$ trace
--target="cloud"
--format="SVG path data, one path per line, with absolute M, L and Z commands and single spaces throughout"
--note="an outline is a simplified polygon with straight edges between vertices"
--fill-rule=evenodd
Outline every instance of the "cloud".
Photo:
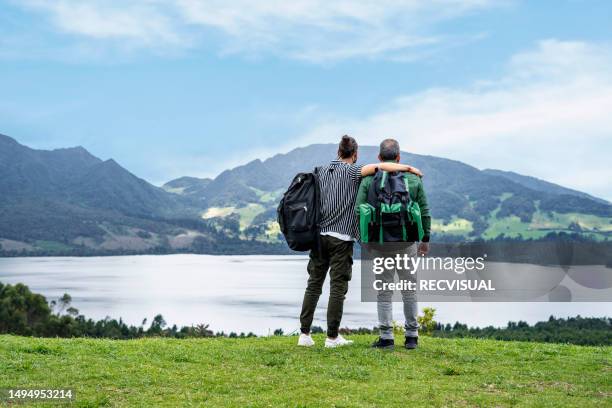
M 62 32 L 86 38 L 97 40 L 123 41 L 135 46 L 153 47 L 184 44 L 187 40 L 176 25 L 171 13 L 171 8 L 165 7 L 163 2 L 154 0 L 129 1 L 101 0 L 82 1 L 78 0 L 23 0 L 20 4 L 28 9 L 44 13 L 49 19 L 52 24 Z
M 381 0 L 376 2 L 361 0 L 260 0 L 256 1 L 238 0 L 123 0 L 24 0 L 13 3 L 48 16 L 50 22 L 61 32 L 99 41 L 127 41 L 129 45 L 154 49 L 173 47 L 189 47 L 199 44 L 215 44 L 221 53 L 238 53 L 256 56 L 269 54 L 320 63 L 352 58 L 384 58 L 410 60 L 430 53 L 432 47 L 443 42 L 462 41 L 460 36 L 450 39 L 436 32 L 435 27 L 438 23 L 463 16 L 469 13 L 506 3 L 510 0 Z M 474 33 L 466 33 L 467 39 Z
M 480 81 L 464 88 L 436 88 L 399 97 L 378 111 L 365 118 L 340 117 L 322 124 L 307 133 L 297 144 L 327 141 L 346 132 L 353 134 L 361 144 L 377 144 L 384 137 L 397 137 L 403 149 L 417 153 L 438 155 L 461 160 L 481 168 L 501 168 L 535 176 L 597 195 L 612 200 L 612 168 L 609 164 L 612 144 L 612 49 L 607 45 L 597 45 L 581 42 L 566 42 L 552 39 L 539 42 L 534 49 L 514 55 L 508 63 L 504 75 L 494 80 Z

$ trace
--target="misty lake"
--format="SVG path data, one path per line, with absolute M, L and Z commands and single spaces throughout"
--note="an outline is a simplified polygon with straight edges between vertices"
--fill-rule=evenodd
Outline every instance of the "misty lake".
M 140 325 L 144 318 L 150 319 L 160 312 L 169 324 L 186 325 L 206 323 L 215 331 L 253 332 L 260 335 L 268 334 L 280 327 L 287 333 L 300 329 L 298 318 L 307 277 L 307 256 L 221 256 L 199 255 L 165 255 L 159 256 L 12 258 L 0 258 L 0 282 L 12 284 L 20 282 L 29 286 L 32 291 L 42 294 L 49 300 L 55 299 L 67 292 L 73 297 L 73 306 L 89 318 L 100 319 L 105 317 L 122 318 L 129 324 Z M 437 309 L 436 320 L 445 323 L 463 322 L 471 326 L 503 326 L 510 320 L 524 320 L 530 323 L 546 319 L 551 315 L 558 317 L 576 316 L 612 316 L 612 303 L 421 303 L 419 307 L 432 306 Z M 359 264 L 356 260 L 342 326 L 355 327 L 373 327 L 376 323 L 376 303 L 360 302 Z M 328 288 L 328 282 L 320 301 L 314 324 L 324 327 Z M 404 320 L 398 303 L 395 307 L 397 320 Z

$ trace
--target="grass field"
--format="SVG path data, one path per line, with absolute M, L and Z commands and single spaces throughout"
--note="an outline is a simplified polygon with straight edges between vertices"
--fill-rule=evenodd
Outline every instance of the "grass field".
M 323 349 L 323 337 L 314 337 L 318 344 L 312 349 L 297 348 L 295 337 L 281 337 L 238 339 L 218 338 L 186 340 L 160 339 L 155 338 L 127 341 L 80 339 L 37 339 L 0 335 L 0 387 L 75 388 L 77 406 L 256 406 L 346 406 L 536 406 L 565 407 L 612 406 L 612 348 L 480 340 L 422 338 L 419 350 L 378 351 L 368 347 L 374 336 L 351 336 L 356 345 L 341 349 Z
M 465 219 L 453 217 L 451 221 L 447 223 L 440 219 L 433 219 L 431 227 L 433 232 L 436 232 L 451 235 L 466 235 L 470 233 L 473 229 L 473 223 L 470 221 Z

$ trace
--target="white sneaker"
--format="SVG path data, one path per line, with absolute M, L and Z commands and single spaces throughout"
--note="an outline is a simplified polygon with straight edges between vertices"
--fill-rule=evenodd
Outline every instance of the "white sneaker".
M 327 338 L 325 342 L 325 347 L 328 348 L 332 348 L 345 346 L 353 344 L 353 340 L 348 340 L 344 338 L 340 335 L 339 335 L 334 339 Z
M 298 346 L 309 347 L 311 347 L 315 345 L 315 343 L 311 336 L 312 335 L 302 333 L 299 337 L 298 342 Z

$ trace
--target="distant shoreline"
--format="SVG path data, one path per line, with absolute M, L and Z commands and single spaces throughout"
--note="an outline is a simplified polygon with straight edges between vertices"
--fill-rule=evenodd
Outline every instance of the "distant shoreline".
M 523 264 L 531 264 L 547 266 L 594 265 L 602 265 L 612 269 L 612 242 L 544 241 L 482 241 L 484 242 L 454 243 L 431 243 L 430 256 L 454 257 L 479 256 L 486 254 L 488 262 L 501 262 Z M 146 251 L 90 251 L 83 253 L 79 250 L 48 252 L 0 251 L 0 258 L 34 258 L 67 257 L 83 258 L 158 255 L 200 255 L 223 256 L 273 255 L 284 256 L 307 256 L 309 252 L 296 252 L 278 244 L 262 250 L 262 246 L 257 246 L 251 251 L 236 251 L 224 250 L 204 252 L 184 251 L 166 251 L 162 249 Z M 355 245 L 355 256 L 360 259 L 361 253 L 360 245 Z

